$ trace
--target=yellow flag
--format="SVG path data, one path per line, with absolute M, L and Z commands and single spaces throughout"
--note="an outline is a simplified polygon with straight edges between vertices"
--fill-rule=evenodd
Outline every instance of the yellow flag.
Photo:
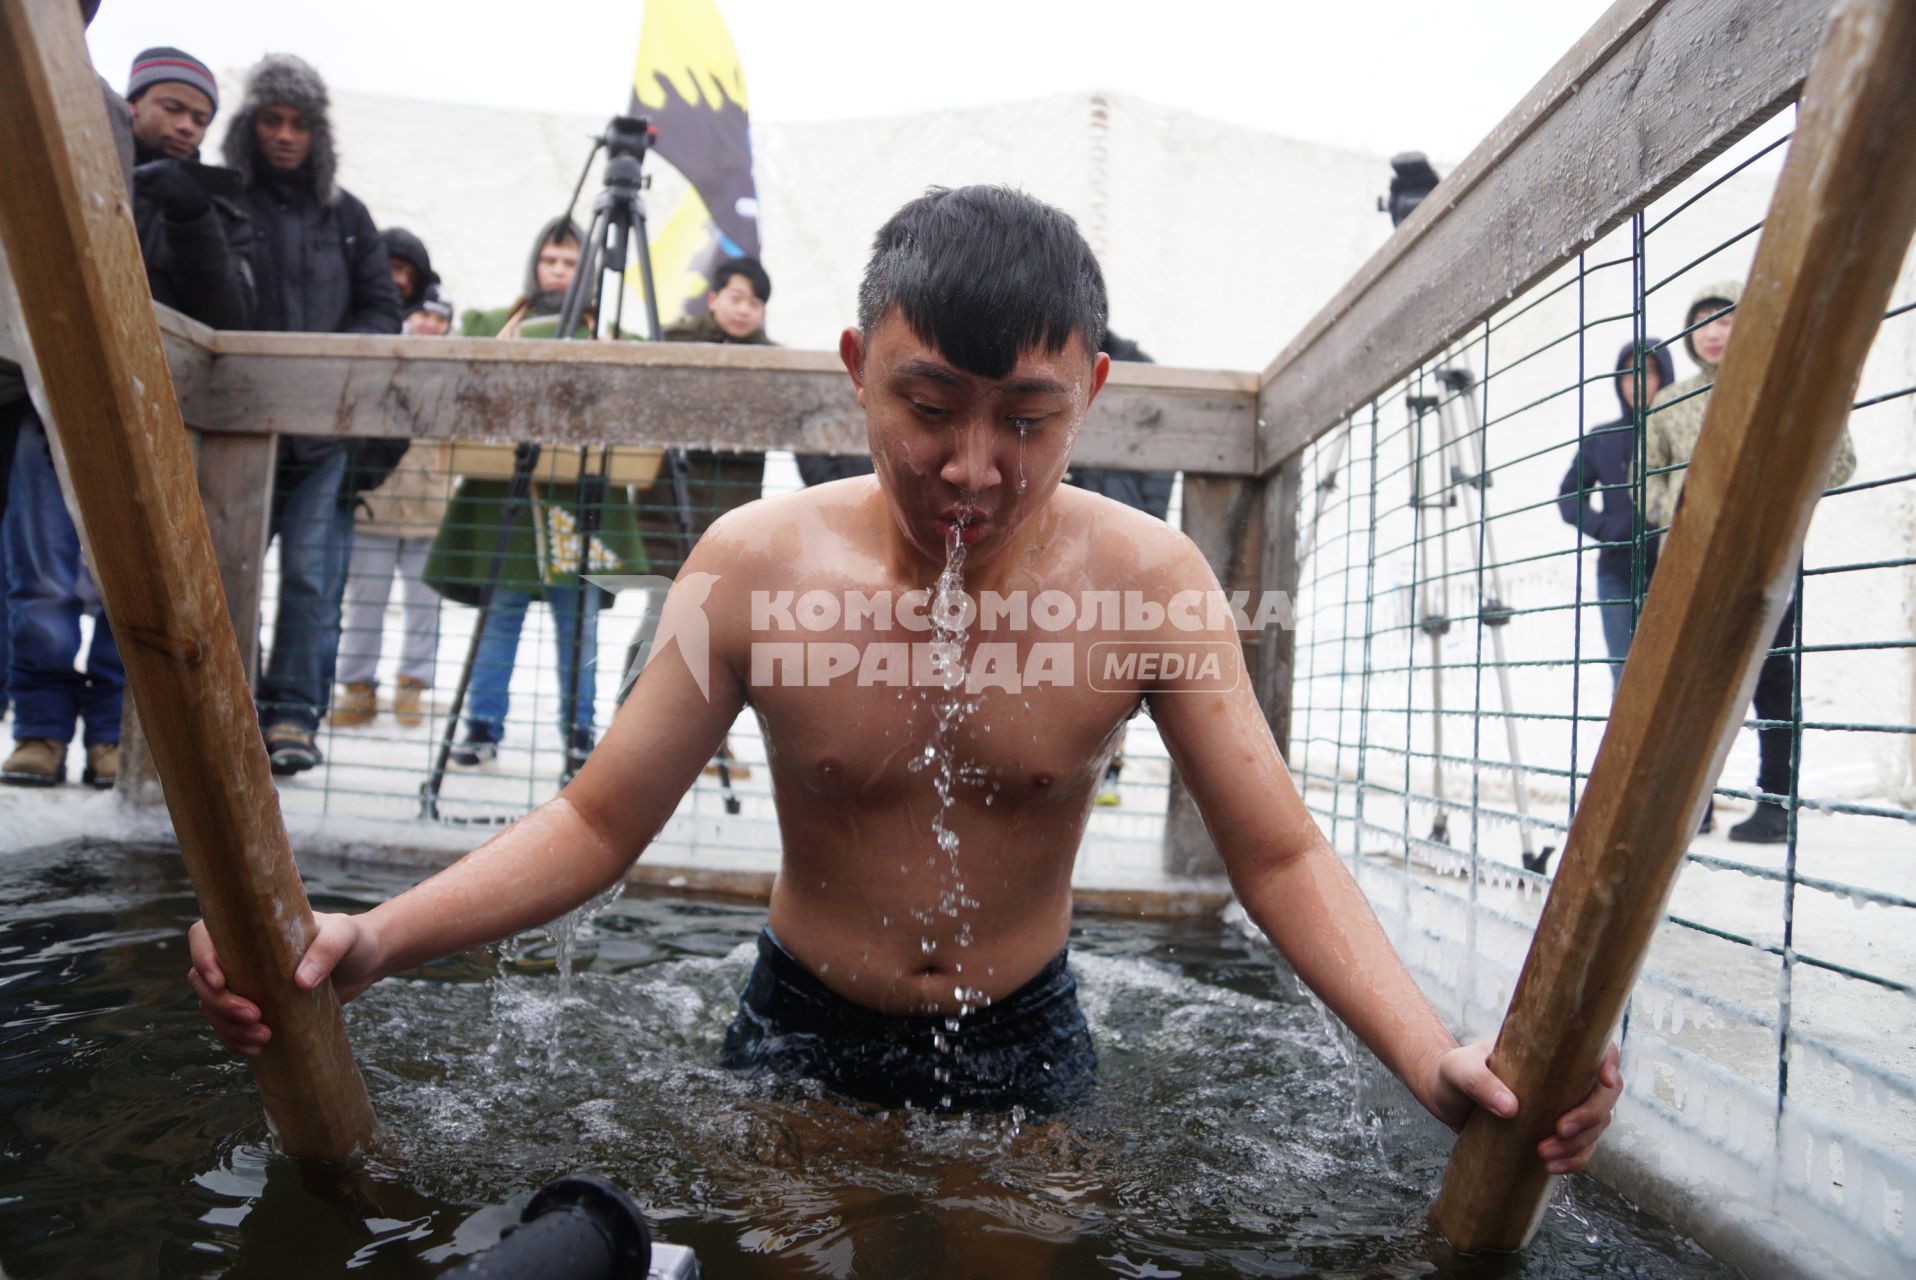
M 648 118 L 657 131 L 653 151 L 685 176 L 690 186 L 652 241 L 651 254 L 662 322 L 704 312 L 710 270 L 725 258 L 759 253 L 758 204 L 753 179 L 747 96 L 742 66 L 715 0 L 646 0 L 630 112 Z M 642 289 L 637 270 L 629 272 L 629 286 Z

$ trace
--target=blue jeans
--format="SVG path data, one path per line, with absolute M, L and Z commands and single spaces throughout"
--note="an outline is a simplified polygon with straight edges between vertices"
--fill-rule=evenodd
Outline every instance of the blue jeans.
M 341 492 L 348 458 L 343 448 L 303 462 L 288 458 L 284 443 L 276 472 L 270 532 L 280 542 L 280 581 L 273 647 L 258 689 L 261 724 L 292 723 L 314 731 L 328 703 L 333 683 L 341 625 L 341 605 L 351 548 L 353 525 L 350 507 Z
M 24 399 L 0 406 L 0 524 L 4 521 L 11 468 L 15 446 L 24 418 L 30 411 L 28 403 Z M 4 714 L 9 706 L 8 685 L 10 676 L 11 652 L 8 599 L 11 581 L 3 535 L 0 535 L 0 714 Z
M 64 744 L 71 741 L 77 720 L 83 725 L 85 746 L 119 742 L 125 681 L 120 656 L 82 556 L 78 534 L 61 496 L 47 435 L 31 411 L 22 425 L 9 482 L 3 537 L 9 569 L 8 624 L 12 651 L 7 685 L 14 704 L 15 740 L 48 739 Z M 80 619 L 92 613 L 95 624 L 84 675 L 74 669 L 81 641 Z
M 485 622 L 468 690 L 468 729 L 473 737 L 494 742 L 501 741 L 509 706 L 509 687 L 526 612 L 532 598 L 527 592 L 496 590 Z M 547 586 L 544 595 L 553 615 L 557 646 L 562 733 L 568 724 L 576 731 L 590 732 L 593 728 L 596 675 L 596 630 L 601 593 L 597 587 L 585 587 L 585 615 L 576 712 L 565 715 L 572 687 L 574 619 L 582 588 Z
M 1597 599 L 1606 602 L 1600 605 L 1602 624 L 1607 651 L 1614 662 L 1610 668 L 1614 683 L 1620 681 L 1623 661 L 1629 650 L 1633 631 L 1634 613 L 1632 575 L 1630 569 L 1613 570 L 1599 565 L 1596 577 Z

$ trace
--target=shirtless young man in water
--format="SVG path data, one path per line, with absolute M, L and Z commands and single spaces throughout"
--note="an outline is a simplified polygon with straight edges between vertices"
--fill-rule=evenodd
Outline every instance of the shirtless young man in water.
M 979 1109 L 1065 1107 L 1089 1084 L 1096 1059 L 1063 957 L 1072 913 L 1071 872 L 1098 781 L 1126 720 L 1145 702 L 1221 853 L 1240 902 L 1300 975 L 1439 1119 L 1458 1127 L 1475 1105 L 1511 1115 L 1517 1102 L 1486 1068 L 1487 1044 L 1459 1047 L 1404 970 L 1354 881 L 1303 808 L 1249 685 L 1233 666 L 1153 680 L 1098 678 L 1096 646 L 1114 641 L 1242 657 L 1230 614 L 1173 607 L 1182 592 L 1219 599 L 1217 581 L 1191 541 L 1160 522 L 1060 481 L 1079 427 L 1105 380 L 1103 277 L 1071 219 L 1032 198 L 998 188 L 963 188 L 911 201 L 880 231 L 860 296 L 859 322 L 839 346 L 867 420 L 875 473 L 751 504 L 722 517 L 699 542 L 668 598 L 653 655 L 601 746 L 561 794 L 442 873 L 361 915 L 326 915 L 295 979 L 308 989 L 330 975 L 346 1001 L 384 977 L 555 919 L 618 881 L 672 814 L 742 707 L 752 705 L 764 731 L 784 851 L 758 959 L 724 1049 L 729 1064 L 810 1077 L 871 1102 Z M 270 1038 L 255 1004 L 227 990 L 204 925 L 193 926 L 191 984 L 223 1042 L 253 1054 Z M 964 622 L 937 581 L 961 548 L 963 589 L 973 601 L 1024 599 L 1028 611 L 980 609 L 963 638 L 964 689 L 939 687 L 937 660 L 888 664 L 884 656 L 954 638 L 926 621 Z M 1581 1170 L 1621 1088 L 1614 1049 L 1593 1069 L 1591 1093 L 1538 1149 L 1553 1173 Z M 1129 593 L 1165 608 L 1148 629 L 1046 627 L 1061 600 L 1085 608 L 1097 593 Z M 893 602 L 880 616 L 848 607 L 854 593 Z

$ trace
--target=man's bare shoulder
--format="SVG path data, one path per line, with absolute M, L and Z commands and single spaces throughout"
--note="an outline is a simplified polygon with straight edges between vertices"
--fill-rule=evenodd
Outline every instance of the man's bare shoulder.
M 697 553 L 706 570 L 755 578 L 772 571 L 787 577 L 808 562 L 828 563 L 870 539 L 872 504 L 881 500 L 877 482 L 871 475 L 844 479 L 750 502 L 723 514 L 703 535 Z
M 1062 485 L 1052 500 L 1054 517 L 1064 538 L 1082 550 L 1084 567 L 1091 582 L 1101 588 L 1167 589 L 1171 591 L 1204 586 L 1208 571 L 1201 553 L 1188 536 L 1157 517 L 1101 495 Z

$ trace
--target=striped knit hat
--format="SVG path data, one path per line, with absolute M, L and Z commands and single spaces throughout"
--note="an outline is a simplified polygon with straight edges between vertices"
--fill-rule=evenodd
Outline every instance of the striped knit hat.
M 169 47 L 154 47 L 137 54 L 133 62 L 124 96 L 130 102 L 152 85 L 167 82 L 183 83 L 205 94 L 216 113 L 220 104 L 215 77 L 205 64 L 180 49 Z

